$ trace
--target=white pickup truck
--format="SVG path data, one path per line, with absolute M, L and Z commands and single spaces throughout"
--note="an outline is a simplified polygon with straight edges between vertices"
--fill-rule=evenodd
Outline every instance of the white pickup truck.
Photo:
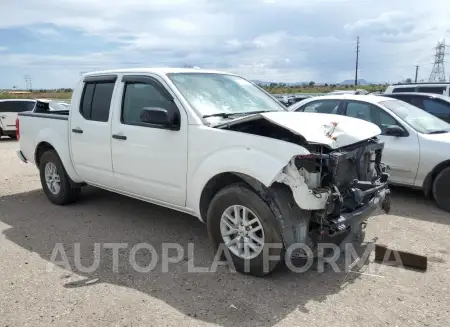
M 349 241 L 362 234 L 367 218 L 390 209 L 390 199 L 387 181 L 389 176 L 381 163 L 383 144 L 376 138 L 381 131 L 375 124 L 348 117 L 311 113 L 292 113 L 265 91 L 243 78 L 233 74 L 195 69 L 132 69 L 87 73 L 75 87 L 69 109 L 20 113 L 17 122 L 20 141 L 19 158 L 24 162 L 32 162 L 38 167 L 44 192 L 52 203 L 62 205 L 74 201 L 84 185 L 91 185 L 194 215 L 205 223 L 215 249 L 222 249 L 237 271 L 262 276 L 273 270 L 278 263 L 284 262 L 283 253 L 295 253 L 293 244 L 305 244 L 313 251 L 323 236 Z M 296 255 L 311 253 L 302 248 Z

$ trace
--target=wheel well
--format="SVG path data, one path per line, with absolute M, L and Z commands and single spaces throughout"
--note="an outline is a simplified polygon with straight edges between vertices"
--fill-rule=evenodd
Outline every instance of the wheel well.
M 447 160 L 440 163 L 436 166 L 433 169 L 426 177 L 423 185 L 423 189 L 426 196 L 427 196 L 432 193 L 431 192 L 432 186 L 435 179 L 439 173 L 443 170 L 448 167 L 450 167 L 450 160 Z
M 222 173 L 215 176 L 208 181 L 202 191 L 200 198 L 200 205 L 199 203 L 201 217 L 204 222 L 206 222 L 206 217 L 208 208 L 210 203 L 215 195 L 221 190 L 227 186 L 237 183 L 241 182 L 247 184 L 251 188 L 256 191 L 258 191 L 265 187 L 263 184 L 254 178 L 244 174 L 238 173 L 226 172 L 228 173 Z
M 38 167 L 39 167 L 40 161 L 41 158 L 44 153 L 49 150 L 55 150 L 53 146 L 50 144 L 46 142 L 41 142 L 37 147 L 35 153 L 35 162 Z

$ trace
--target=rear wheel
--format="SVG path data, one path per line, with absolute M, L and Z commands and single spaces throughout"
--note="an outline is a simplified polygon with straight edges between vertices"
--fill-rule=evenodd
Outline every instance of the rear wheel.
M 433 192 L 433 196 L 436 202 L 440 208 L 450 213 L 450 167 L 447 167 L 438 174 L 433 183 L 432 192 Z
M 59 157 L 54 150 L 48 150 L 41 157 L 39 167 L 42 187 L 48 199 L 53 203 L 58 205 L 62 205 L 70 203 L 76 200 L 81 188 L 72 186 L 69 176 L 67 174 Z
M 256 276 L 263 276 L 273 271 L 283 258 L 283 248 L 282 239 L 275 216 L 267 204 L 262 200 L 260 196 L 243 184 L 234 184 L 223 189 L 216 194 L 209 207 L 207 215 L 207 223 L 209 236 L 216 250 L 226 251 L 236 270 L 240 272 Z

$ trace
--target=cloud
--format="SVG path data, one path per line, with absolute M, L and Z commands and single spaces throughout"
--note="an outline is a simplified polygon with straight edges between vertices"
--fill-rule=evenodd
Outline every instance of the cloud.
M 420 0 L 399 0 L 394 2 L 385 0 L 318 0 L 314 1 L 270 0 L 225 1 L 213 0 L 132 0 L 125 2 L 111 2 L 104 0 L 81 0 L 39 1 L 23 0 L 19 3 L 12 2 L 0 12 L 0 35 L 5 49 L 0 52 L 0 66 L 3 88 L 13 83 L 20 84 L 25 73 L 33 77 L 33 86 L 40 87 L 72 86 L 81 72 L 99 69 L 147 66 L 179 66 L 187 64 L 236 72 L 249 78 L 292 82 L 297 81 L 335 82 L 353 77 L 356 34 L 361 37 L 361 78 L 375 82 L 390 80 L 395 81 L 412 74 L 416 64 L 422 65 L 419 71 L 428 74 L 436 41 L 443 35 L 449 34 L 447 18 L 450 13 L 450 4 L 445 0 L 436 0 L 432 7 Z

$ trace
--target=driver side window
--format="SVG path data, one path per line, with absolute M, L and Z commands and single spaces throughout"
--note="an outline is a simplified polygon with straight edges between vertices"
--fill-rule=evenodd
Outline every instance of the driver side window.
M 387 128 L 388 127 L 394 125 L 400 126 L 401 127 L 393 117 L 384 111 L 377 108 L 377 110 L 379 113 L 379 122 L 378 126 L 379 126 L 382 132 L 384 135 Z
M 173 102 L 166 98 L 164 94 L 157 88 L 150 84 L 135 82 L 125 82 L 123 96 L 122 109 L 121 122 L 124 124 L 128 124 L 132 125 L 141 124 L 141 120 L 140 116 L 143 109 L 150 108 L 159 108 L 166 109 L 169 113 L 177 109 Z
M 390 126 L 395 125 L 399 126 L 403 128 L 394 118 L 383 110 L 376 106 L 369 103 L 360 102 L 356 102 L 349 101 L 347 105 L 346 116 L 352 117 L 364 120 L 373 123 L 378 126 L 381 130 L 382 134 L 385 134 L 386 129 Z

